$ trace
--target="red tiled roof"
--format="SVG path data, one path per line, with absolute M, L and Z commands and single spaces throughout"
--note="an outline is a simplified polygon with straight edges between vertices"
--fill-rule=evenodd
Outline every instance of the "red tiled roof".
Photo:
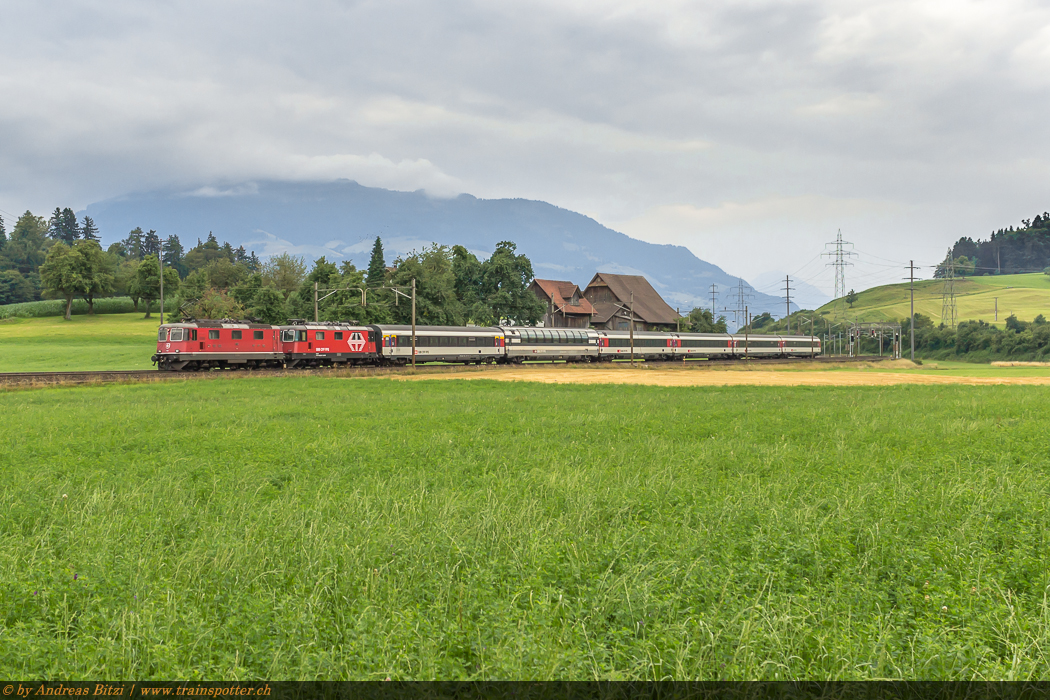
M 567 281 L 562 281 L 534 279 L 533 284 L 539 287 L 542 291 L 551 301 L 555 311 L 559 311 L 566 314 L 590 315 L 595 312 L 594 308 L 588 300 L 584 298 L 582 292 L 577 285 Z M 576 306 L 569 304 L 575 292 L 580 304 Z

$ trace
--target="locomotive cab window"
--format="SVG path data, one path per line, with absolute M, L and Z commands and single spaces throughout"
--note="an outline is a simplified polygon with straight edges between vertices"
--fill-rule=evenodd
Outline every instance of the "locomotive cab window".
M 220 335 L 220 330 L 208 330 L 208 340 L 215 340 L 219 339 Z
M 305 342 L 307 339 L 307 331 L 303 330 L 293 332 L 296 334 L 295 340 L 299 342 Z
M 260 340 L 264 339 L 264 331 L 258 330 L 257 331 L 253 331 L 253 338 L 256 340 Z
M 167 336 L 167 329 L 159 329 L 158 336 L 158 341 L 161 342 L 165 341 Z
M 190 332 L 190 338 L 188 338 L 192 341 L 196 341 L 197 339 L 197 330 L 195 329 L 191 329 Z
M 231 336 L 233 340 L 238 340 L 242 339 L 242 331 L 236 330 L 231 332 Z
M 173 342 L 182 342 L 184 338 L 184 329 L 180 328 L 176 328 L 171 330 L 170 335 L 170 340 Z
M 284 330 L 281 334 L 281 342 L 294 342 L 295 338 L 295 331 L 291 330 Z

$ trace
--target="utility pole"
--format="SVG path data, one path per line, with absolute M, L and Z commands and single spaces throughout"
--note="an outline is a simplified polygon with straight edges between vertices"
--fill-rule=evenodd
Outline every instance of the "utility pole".
M 994 319 L 997 323 L 998 317 L 997 298 L 998 297 L 994 298 L 995 303 L 995 307 L 994 311 L 995 315 Z
M 412 364 L 414 370 L 416 366 L 416 282 L 415 278 L 412 278 L 412 356 Z
M 790 279 L 789 275 L 786 275 L 785 280 L 786 304 L 787 333 L 790 335 L 791 333 L 790 290 Z
M 914 284 L 915 278 L 914 273 L 916 268 L 913 260 L 910 259 L 908 268 L 910 272 L 910 293 L 911 303 L 910 325 L 911 362 L 914 362 L 915 345 L 914 334 L 915 336 L 914 321 Z
M 319 282 L 315 281 L 314 286 L 314 301 L 315 319 L 315 323 L 319 322 L 318 303 L 318 283 Z
M 747 358 L 749 353 L 749 329 L 750 324 L 748 308 L 745 305 L 744 309 L 745 331 L 745 358 Z
M 163 279 L 163 243 L 158 254 L 160 285 L 160 326 L 163 326 L 164 322 L 164 302 Z
M 952 256 L 952 252 L 949 248 L 945 263 L 945 274 L 944 285 L 942 291 L 942 323 L 947 326 L 954 328 L 956 324 L 957 310 L 954 285 L 955 281 L 955 275 L 954 260 Z
M 711 289 L 711 303 L 712 319 L 716 311 L 717 285 L 712 282 Z
M 847 250 L 844 246 L 852 246 L 853 244 L 842 239 L 841 230 L 839 230 L 835 241 L 825 245 L 834 246 L 833 250 L 822 252 L 821 256 L 828 256 L 834 259 L 826 265 L 835 267 L 835 289 L 834 298 L 840 302 L 837 307 L 840 311 L 844 311 L 842 307 L 846 293 L 845 272 L 845 267 L 854 265 L 847 260 L 851 255 L 856 257 L 857 253 L 851 250 Z
M 634 367 L 634 323 L 633 300 L 634 295 L 632 290 L 631 295 L 629 311 L 630 311 L 630 360 L 632 368 Z

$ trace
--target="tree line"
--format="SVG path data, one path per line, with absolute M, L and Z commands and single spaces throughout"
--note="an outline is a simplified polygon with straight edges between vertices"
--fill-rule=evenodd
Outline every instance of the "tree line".
M 953 263 L 955 276 L 999 274 L 1013 274 L 1043 271 L 1050 266 L 1050 213 L 1045 212 L 1030 219 L 1022 220 L 1019 228 L 1009 227 L 993 232 L 987 240 L 974 240 L 969 237 L 962 237 L 953 245 L 945 259 L 936 269 L 934 276 L 942 279 L 946 274 L 949 260 Z
M 283 323 L 289 318 L 314 319 L 316 285 L 318 289 L 317 318 L 322 321 L 354 320 L 363 323 L 411 323 L 410 286 L 416 280 L 416 322 L 422 325 L 488 325 L 504 322 L 533 326 L 544 314 L 544 305 L 527 289 L 534 276 L 530 259 L 516 252 L 516 244 L 503 240 L 484 262 L 462 246 L 433 245 L 397 258 L 388 267 L 381 238 L 376 237 L 367 269 L 359 270 L 349 260 L 338 265 L 321 256 L 309 269 L 303 258 L 287 254 L 273 256 L 256 271 L 239 262 L 216 261 L 183 279 L 176 301 L 181 315 L 196 318 L 255 318 L 266 323 Z

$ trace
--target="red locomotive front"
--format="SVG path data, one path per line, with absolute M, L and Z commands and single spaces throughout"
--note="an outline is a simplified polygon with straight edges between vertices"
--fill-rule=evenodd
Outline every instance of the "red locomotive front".
M 330 366 L 336 364 L 359 364 L 375 362 L 377 357 L 375 331 L 371 329 L 344 322 L 331 322 L 309 323 L 304 323 L 281 327 L 281 345 L 288 367 L 313 367 Z
M 228 320 L 217 321 L 201 319 L 182 323 L 165 324 L 159 327 L 157 353 L 151 360 L 162 370 L 202 370 L 216 368 L 227 368 L 282 367 L 284 363 L 278 328 L 270 325 Z

